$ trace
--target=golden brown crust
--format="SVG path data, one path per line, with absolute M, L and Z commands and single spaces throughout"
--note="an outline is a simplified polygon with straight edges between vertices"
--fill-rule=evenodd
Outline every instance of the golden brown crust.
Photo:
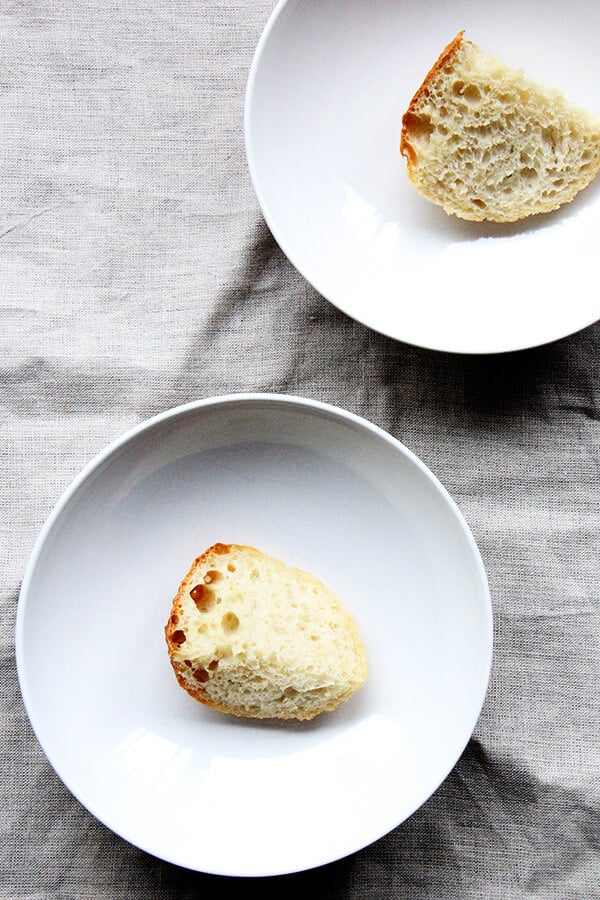
M 182 598 L 189 589 L 194 578 L 194 574 L 203 563 L 207 562 L 213 557 L 229 553 L 234 545 L 217 542 L 208 548 L 194 560 L 187 573 L 183 579 L 173 600 L 170 615 L 164 630 L 169 655 L 174 672 L 178 682 L 183 689 L 198 701 L 214 709 L 220 709 L 207 697 L 200 680 L 197 687 L 192 687 L 185 675 L 186 659 L 182 664 L 174 657 L 174 653 L 185 644 L 185 635 L 178 627 L 179 621 L 182 611 Z
M 193 688 L 185 676 L 185 665 L 171 658 L 172 668 L 179 684 L 188 694 L 201 703 L 213 709 L 219 709 L 207 696 L 200 683 L 197 688 Z
M 431 82 L 456 53 L 463 40 L 464 28 L 447 44 L 415 93 L 411 100 L 407 109 L 402 118 L 402 126 L 400 142 L 400 152 L 407 160 L 409 169 L 416 161 L 416 156 L 408 136 L 410 129 L 411 118 L 414 114 L 423 96 L 427 91 Z
M 216 543 L 206 550 L 194 560 L 187 573 L 181 582 L 176 595 L 173 599 L 169 618 L 164 628 L 167 645 L 170 655 L 185 643 L 185 634 L 178 628 L 180 615 L 182 611 L 181 604 L 182 598 L 188 587 L 193 574 L 199 566 L 213 555 L 222 554 L 229 552 L 231 545 Z

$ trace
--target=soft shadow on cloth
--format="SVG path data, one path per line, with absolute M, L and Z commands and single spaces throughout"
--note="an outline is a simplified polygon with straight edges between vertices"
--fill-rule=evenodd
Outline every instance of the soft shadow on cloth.
M 590 419 L 600 419 L 600 323 L 554 343 L 527 350 L 496 355 L 472 356 L 431 351 L 393 340 L 354 321 L 319 295 L 285 258 L 262 219 L 249 227 L 243 260 L 212 304 L 206 319 L 200 319 L 190 333 L 188 351 L 178 363 L 171 382 L 139 413 L 147 416 L 169 405 L 215 394 L 252 390 L 300 394 L 334 403 L 364 415 L 401 437 L 406 415 L 424 415 L 438 422 L 450 416 L 450 421 L 470 429 L 498 431 L 531 417 L 538 419 L 575 413 Z
M 402 405 L 406 385 L 420 380 L 422 397 L 435 416 L 460 415 L 469 428 L 495 430 L 510 419 L 545 418 L 552 414 L 575 412 L 591 419 L 600 419 L 600 402 L 598 395 L 600 384 L 600 323 L 596 323 L 583 331 L 553 343 L 531 349 L 496 355 L 454 355 L 415 348 L 378 337 L 381 347 L 379 374 L 381 382 L 389 387 L 391 399 Z

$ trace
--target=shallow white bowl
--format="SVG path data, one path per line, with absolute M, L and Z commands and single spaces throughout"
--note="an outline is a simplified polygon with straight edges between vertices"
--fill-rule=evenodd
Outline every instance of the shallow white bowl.
M 561 211 L 513 225 L 476 224 L 458 220 L 422 198 L 408 182 L 404 160 L 399 153 L 400 120 L 412 96 L 445 44 L 463 27 L 467 38 L 547 85 L 557 87 L 574 102 L 600 114 L 600 100 L 597 89 L 600 36 L 600 4 L 595 0 L 571 0 L 568 16 L 559 0 L 508 0 L 504 2 L 388 0 L 288 0 L 277 5 L 257 47 L 248 83 L 245 120 L 248 165 L 262 210 L 273 235 L 293 264 L 324 297 L 355 319 L 388 336 L 428 348 L 465 353 L 501 352 L 542 344 L 580 329 L 600 318 L 596 263 L 600 232 L 600 182 L 589 187 Z
M 485 572 L 473 538 L 453 501 L 424 465 L 387 433 L 348 412 L 309 400 L 260 394 L 216 398 L 177 408 L 144 423 L 109 447 L 85 469 L 62 498 L 41 533 L 24 578 L 18 611 L 16 646 L 19 677 L 25 704 L 39 741 L 59 776 L 87 809 L 120 836 L 160 858 L 195 870 L 230 875 L 270 875 L 302 870 L 340 858 L 374 841 L 405 819 L 431 795 L 457 761 L 476 724 L 487 686 L 492 654 L 492 615 Z M 309 723 L 277 723 L 235 719 L 203 708 L 178 687 L 168 661 L 163 630 L 177 586 L 197 553 L 215 541 L 248 543 L 317 575 L 339 595 L 359 623 L 368 654 L 369 674 L 365 687 L 342 707 Z

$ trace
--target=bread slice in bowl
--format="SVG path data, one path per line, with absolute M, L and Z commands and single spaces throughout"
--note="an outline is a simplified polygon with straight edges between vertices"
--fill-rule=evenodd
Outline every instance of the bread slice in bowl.
M 363 684 L 367 675 L 366 654 L 357 625 L 334 594 L 316 578 L 249 546 L 215 543 L 195 560 L 175 596 L 165 631 L 169 657 L 178 682 L 192 697 L 215 710 L 243 717 L 307 720 L 334 709 L 353 695 Z
M 402 119 L 400 151 L 406 159 L 408 177 L 423 196 L 459 218 L 476 221 L 513 222 L 537 214 L 550 212 L 569 202 L 594 179 L 600 169 L 600 118 L 572 105 L 556 90 L 546 88 L 526 78 L 522 71 L 508 67 L 464 38 L 462 30 L 445 48 L 414 95 Z

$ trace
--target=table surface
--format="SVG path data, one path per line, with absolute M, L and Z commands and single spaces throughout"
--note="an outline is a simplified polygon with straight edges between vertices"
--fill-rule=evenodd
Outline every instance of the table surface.
M 248 883 L 183 870 L 149 856 L 109 832 L 72 797 L 48 764 L 27 721 L 15 673 L 14 629 L 20 582 L 37 533 L 62 491 L 86 463 L 111 440 L 155 413 L 198 398 L 240 391 L 270 391 L 314 397 L 356 412 L 391 432 L 422 458 L 455 497 L 478 542 L 488 573 L 495 613 L 495 657 L 487 699 L 471 741 L 453 771 L 429 801 L 403 824 L 371 847 L 321 869 L 262 881 L 260 888 L 268 897 L 295 886 L 320 898 L 600 898 L 599 526 L 600 522 L 600 326 L 596 326 L 546 347 L 493 357 L 463 357 L 422 350 L 387 339 L 348 319 L 317 294 L 285 259 L 263 221 L 247 171 L 242 124 L 245 85 L 252 54 L 273 4 L 262 0 L 170 0 L 7 2 L 0 6 L 1 195 L 0 252 L 2 443 L 0 674 L 2 773 L 0 781 L 0 898 L 192 898 L 212 889 L 244 890 Z

